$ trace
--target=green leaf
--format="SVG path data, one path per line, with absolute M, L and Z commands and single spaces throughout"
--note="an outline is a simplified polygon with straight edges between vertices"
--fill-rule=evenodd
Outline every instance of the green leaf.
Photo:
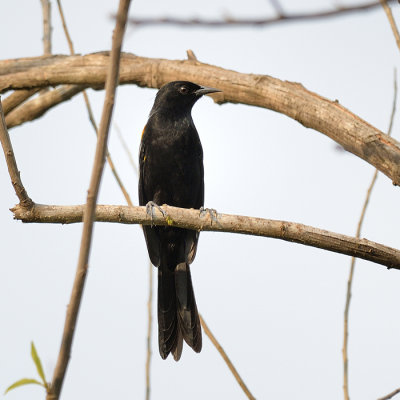
M 32 340 L 31 345 L 31 356 L 34 362 L 37 369 L 37 371 L 39 375 L 42 380 L 44 386 L 46 389 L 48 385 L 47 383 L 42 365 L 41 361 L 39 357 L 34 344 Z
M 11 385 L 7 388 L 4 394 L 6 394 L 11 390 L 24 385 L 31 384 L 36 384 L 44 387 L 44 384 L 35 379 L 24 378 L 22 379 L 17 381 Z

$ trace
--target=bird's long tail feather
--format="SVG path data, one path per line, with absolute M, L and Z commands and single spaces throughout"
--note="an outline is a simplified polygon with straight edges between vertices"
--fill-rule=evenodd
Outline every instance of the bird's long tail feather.
M 201 327 L 194 294 L 189 266 L 185 263 L 181 263 L 173 270 L 166 268 L 158 267 L 158 309 L 159 331 L 159 349 L 161 357 L 165 359 L 171 351 L 175 360 L 179 360 L 182 352 L 183 340 L 196 352 L 200 352 L 202 347 Z

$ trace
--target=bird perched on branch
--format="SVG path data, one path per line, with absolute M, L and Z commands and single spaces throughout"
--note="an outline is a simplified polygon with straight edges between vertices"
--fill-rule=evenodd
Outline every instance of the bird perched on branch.
M 164 85 L 158 92 L 141 140 L 139 159 L 140 172 L 139 181 L 139 204 L 147 206 L 147 211 L 153 213 L 153 207 L 158 207 L 164 204 L 185 208 L 201 208 L 204 203 L 204 185 L 203 152 L 200 140 L 191 115 L 191 109 L 198 99 L 206 94 L 220 91 L 216 89 L 202 86 L 186 81 L 175 81 Z M 161 357 L 165 360 L 171 352 L 175 360 L 179 360 L 182 352 L 183 340 L 196 352 L 200 352 L 202 346 L 201 327 L 194 294 L 189 266 L 195 257 L 199 235 L 198 231 L 165 226 L 143 226 L 148 251 L 152 264 L 158 268 L 158 303 L 159 349 Z

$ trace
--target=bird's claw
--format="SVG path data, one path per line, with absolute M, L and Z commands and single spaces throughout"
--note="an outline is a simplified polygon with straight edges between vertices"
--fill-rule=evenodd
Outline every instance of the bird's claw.
M 201 207 L 200 210 L 200 218 L 202 218 L 207 214 L 209 214 L 212 221 L 218 223 L 218 214 L 216 210 L 211 208 L 207 208 Z
M 149 201 L 146 205 L 146 214 L 150 216 L 152 222 L 153 222 L 154 216 L 154 208 L 156 208 L 160 211 L 164 218 L 166 218 L 168 214 L 167 213 L 163 208 L 154 202 L 153 201 Z

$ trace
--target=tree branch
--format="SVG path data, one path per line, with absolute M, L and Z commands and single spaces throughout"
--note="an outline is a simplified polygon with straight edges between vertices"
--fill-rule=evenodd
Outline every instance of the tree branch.
M 332 101 L 308 90 L 298 83 L 284 81 L 265 75 L 244 74 L 191 60 L 170 60 L 145 58 L 124 53 L 121 60 L 120 84 L 131 83 L 148 87 L 158 87 L 167 82 L 181 79 L 193 81 L 209 86 L 217 87 L 224 91 L 212 97 L 219 103 L 229 102 L 246 104 L 266 108 L 286 115 L 296 120 L 306 127 L 320 131 L 341 145 L 348 151 L 363 159 L 377 168 L 391 179 L 395 185 L 400 185 L 400 144 L 341 105 L 336 101 Z M 58 56 L 0 61 L 0 91 L 67 84 L 87 85 L 98 89 L 103 87 L 110 55 L 104 52 L 80 56 Z
M 193 209 L 184 209 L 163 205 L 168 217 L 164 218 L 158 210 L 154 210 L 153 220 L 146 212 L 146 207 L 137 207 L 98 205 L 96 209 L 95 221 L 129 224 L 172 226 L 203 231 L 227 232 L 269 237 L 319 248 L 363 259 L 384 265 L 390 268 L 400 269 L 400 251 L 396 249 L 365 239 L 360 239 L 297 223 L 226 214 L 218 214 L 217 219 Z M 82 222 L 84 205 L 68 206 L 46 205 L 35 204 L 30 210 L 26 209 L 18 204 L 11 210 L 14 214 L 14 218 L 26 222 L 68 224 Z
M 42 7 L 43 21 L 43 46 L 44 50 L 43 54 L 46 55 L 50 55 L 52 51 L 51 50 L 51 29 L 52 31 L 51 22 L 51 5 L 50 0 L 41 0 Z
M 29 98 L 38 92 L 40 89 L 36 88 L 35 89 L 23 90 L 18 90 L 9 95 L 9 96 L 2 101 L 3 105 L 3 111 L 5 116 L 24 102 Z
M 256 400 L 241 377 L 233 364 L 226 353 L 223 348 L 212 333 L 208 326 L 201 315 L 199 315 L 201 324 L 203 329 L 205 333 L 209 338 L 212 343 L 224 360 L 234 377 L 238 383 L 249 400 Z
M 380 0 L 380 2 L 386 14 L 393 33 L 397 45 L 400 51 L 400 35 L 392 13 L 387 0 Z
M 118 81 L 120 57 L 123 37 L 125 30 L 130 0 L 120 0 L 119 4 L 115 30 L 113 34 L 112 47 L 106 82 L 106 90 L 102 116 L 99 129 L 95 157 L 86 204 L 84 208 L 83 229 L 79 256 L 75 279 L 67 312 L 61 346 L 52 382 L 47 399 L 50 400 L 57 400 L 60 395 L 68 363 L 79 310 L 88 268 L 89 256 L 97 198 L 106 155 L 108 133 L 114 104 L 115 93 Z
M 0 141 L 2 145 L 5 156 L 8 169 L 11 180 L 13 187 L 22 207 L 27 210 L 28 210 L 33 206 L 33 202 L 28 195 L 22 183 L 18 169 L 12 146 L 5 121 L 1 102 L 0 100 Z
M 227 17 L 220 19 L 209 20 L 197 18 L 187 18 L 185 19 L 168 17 L 150 18 L 130 18 L 128 22 L 136 27 L 141 26 L 167 25 L 172 26 L 177 26 L 189 28 L 197 28 L 201 27 L 212 28 L 253 27 L 262 27 L 269 26 L 281 23 L 316 20 L 333 17 L 337 17 L 346 14 L 355 13 L 363 11 L 371 10 L 379 6 L 380 2 L 376 1 L 352 6 L 338 6 L 332 10 L 309 13 L 289 14 L 283 13 L 282 7 L 278 6 L 278 2 L 274 1 L 273 4 L 278 14 L 276 17 L 251 19 L 238 19 Z
M 6 122 L 9 129 L 20 125 L 26 122 L 34 120 L 41 116 L 51 108 L 59 104 L 68 100 L 85 89 L 85 86 L 79 85 L 63 85 L 57 88 L 41 94 L 41 95 L 23 104 L 9 112 L 6 116 Z
M 400 388 L 397 389 L 390 393 L 384 396 L 379 398 L 378 400 L 388 400 L 395 396 L 395 395 L 400 393 Z

